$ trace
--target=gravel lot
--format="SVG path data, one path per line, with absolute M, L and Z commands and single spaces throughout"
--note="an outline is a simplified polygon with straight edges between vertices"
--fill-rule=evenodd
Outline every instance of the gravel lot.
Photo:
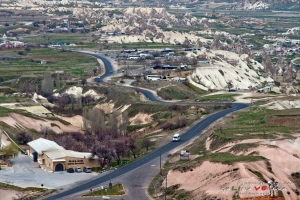
M 94 178 L 99 174 L 93 173 L 68 173 L 64 171 L 57 173 L 49 173 L 40 168 L 38 163 L 33 162 L 27 155 L 21 155 L 20 155 L 12 159 L 11 160 L 13 164 L 12 167 L 8 167 L 0 169 L 0 182 L 12 184 L 21 187 L 41 187 L 41 183 L 47 188 L 53 189 L 58 188 L 63 186 L 66 187 L 77 182 L 85 181 Z

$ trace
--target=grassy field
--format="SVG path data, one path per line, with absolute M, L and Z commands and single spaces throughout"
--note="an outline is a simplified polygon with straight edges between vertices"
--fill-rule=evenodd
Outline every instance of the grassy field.
M 203 158 L 206 160 L 208 160 L 212 162 L 220 162 L 226 164 L 232 164 L 238 162 L 254 162 L 260 160 L 265 160 L 265 158 L 261 156 L 244 155 L 238 156 L 240 155 L 236 155 L 226 152 L 219 152 L 221 153 L 216 153 L 209 155 Z M 202 157 L 198 158 L 197 159 L 201 160 Z
M 211 95 L 203 96 L 197 99 L 196 101 L 203 102 L 231 102 L 235 101 L 233 97 L 238 96 L 238 94 L 218 94 L 216 95 Z
M 274 123 L 274 116 L 278 115 L 278 111 L 267 110 L 262 108 L 254 107 L 246 111 L 240 112 L 238 116 L 233 117 L 233 119 L 223 127 L 221 127 L 218 129 L 214 130 L 212 137 L 214 138 L 210 146 L 212 150 L 218 149 L 223 145 L 230 142 L 243 140 L 248 139 L 277 139 L 281 138 L 292 139 L 295 137 L 290 134 L 300 129 L 296 126 L 280 124 L 280 122 L 276 123 L 278 120 Z M 283 117 L 280 121 L 283 123 L 286 120 L 291 120 Z M 249 146 L 242 146 L 238 149 L 245 149 L 249 148 Z
M 79 54 L 67 51 L 55 50 L 50 49 L 46 48 L 41 48 L 37 49 L 32 49 L 28 51 L 22 50 L 1 50 L 0 53 L 3 56 L 0 56 L 0 72 L 1 76 L 5 77 L 6 76 L 10 77 L 14 76 L 43 75 L 45 71 L 45 67 L 50 67 L 51 71 L 60 70 L 64 70 L 68 74 L 73 75 L 77 75 L 92 74 L 92 71 L 98 64 L 96 59 L 83 54 Z M 21 51 L 23 55 L 19 55 Z M 40 64 L 42 60 L 44 64 Z
M 40 192 L 48 190 L 47 188 L 43 188 L 31 187 L 23 188 L 9 184 L 10 183 L 4 183 L 0 182 L 0 188 L 5 189 L 12 189 L 10 190 L 29 192 L 29 191 L 34 192 Z
M 0 103 L 8 103 L 17 102 L 19 103 L 31 101 L 31 100 L 25 97 L 19 96 L 9 95 L 1 96 L 0 94 Z
M 54 33 L 50 34 L 46 34 L 32 35 L 24 37 L 21 37 L 22 41 L 30 43 L 38 44 L 43 43 L 51 43 L 58 42 L 73 43 L 77 44 L 85 42 L 88 43 L 90 43 L 93 39 L 90 35 L 86 34 L 76 33 L 62 33 L 64 34 L 59 33 L 57 34 Z
M 158 95 L 159 96 L 164 99 L 183 100 L 193 100 L 193 101 L 200 98 L 200 95 L 204 94 L 206 92 L 198 88 L 196 88 L 191 84 L 184 84 L 180 82 L 162 81 L 153 81 L 147 82 L 149 81 L 138 82 L 136 81 L 131 84 L 134 86 L 146 88 L 154 90 L 156 90 Z

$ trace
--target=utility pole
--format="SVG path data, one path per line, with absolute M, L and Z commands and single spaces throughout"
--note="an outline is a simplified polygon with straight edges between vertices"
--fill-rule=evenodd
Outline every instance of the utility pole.
M 111 173 L 111 169 L 110 168 L 109 174 L 110 180 L 109 187 L 110 191 L 112 188 L 111 175 L 112 171 Z
M 161 162 L 161 151 L 160 154 L 160 175 L 162 175 Z
M 167 200 L 167 174 L 166 172 L 165 179 L 166 177 L 165 182 L 165 191 L 164 200 Z

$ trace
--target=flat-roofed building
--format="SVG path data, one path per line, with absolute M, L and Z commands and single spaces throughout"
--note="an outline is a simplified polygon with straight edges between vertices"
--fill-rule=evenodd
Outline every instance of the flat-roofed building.
M 43 138 L 39 138 L 39 139 L 32 141 L 28 143 L 29 147 L 29 154 L 31 158 L 32 156 L 33 161 L 45 166 L 53 171 L 63 171 L 69 168 L 74 168 L 79 167 L 83 168 L 85 166 L 96 167 L 100 166 L 99 162 L 97 158 L 91 158 L 91 153 L 85 152 L 78 152 L 64 149 L 63 147 L 52 141 Z

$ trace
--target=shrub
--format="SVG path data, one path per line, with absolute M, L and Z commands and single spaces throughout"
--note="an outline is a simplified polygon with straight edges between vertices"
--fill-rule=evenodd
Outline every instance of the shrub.
M 172 123 L 168 122 L 162 125 L 162 127 L 163 130 L 174 130 L 175 128 L 175 127 Z
M 26 144 L 31 141 L 32 141 L 32 136 L 25 132 L 19 132 L 18 134 L 17 132 L 16 138 L 19 144 Z

